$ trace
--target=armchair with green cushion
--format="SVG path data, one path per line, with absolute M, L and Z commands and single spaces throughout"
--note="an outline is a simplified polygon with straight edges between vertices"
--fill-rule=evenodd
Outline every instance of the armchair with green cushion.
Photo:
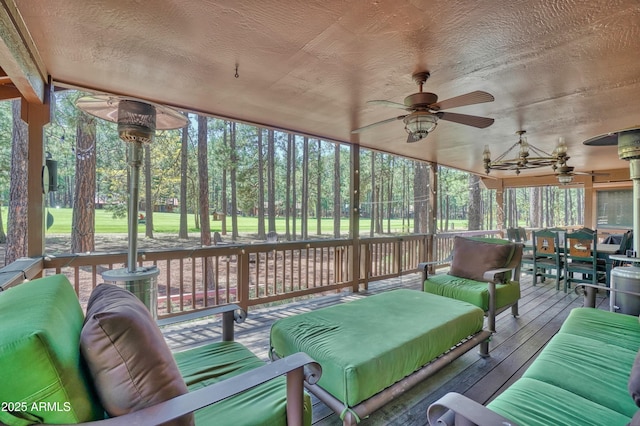
M 265 363 L 241 344 L 233 341 L 233 322 L 243 318 L 235 304 L 209 310 L 209 314 L 222 313 L 222 340 L 172 355 L 158 326 L 145 306 L 128 291 L 109 284 L 99 284 L 91 295 L 85 316 L 72 286 L 64 275 L 54 275 L 28 282 L 0 292 L 0 369 L 3 373 L 0 389 L 0 424 L 19 426 L 34 424 L 151 425 L 189 426 L 194 425 L 253 425 L 258 424 L 311 425 L 310 397 L 303 391 L 303 379 L 314 384 L 320 373 L 319 366 L 303 352 L 271 363 Z
M 487 317 L 489 331 L 495 331 L 495 316 L 510 307 L 514 317 L 518 315 L 518 301 L 520 297 L 520 286 L 519 282 L 521 261 L 523 245 L 519 243 L 513 243 L 507 240 L 492 238 L 467 238 L 458 236 L 454 238 L 453 250 L 449 258 L 451 266 L 449 272 L 444 274 L 429 275 L 427 269 L 430 263 L 422 263 L 418 266 L 423 275 L 423 291 L 468 302 L 477 306 L 484 310 Z

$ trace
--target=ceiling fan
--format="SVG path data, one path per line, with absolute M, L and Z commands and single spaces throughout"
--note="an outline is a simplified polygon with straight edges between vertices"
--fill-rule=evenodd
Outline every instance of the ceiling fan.
M 574 167 L 566 165 L 566 160 L 564 163 L 560 163 L 555 171 L 555 175 L 557 178 L 559 183 L 563 185 L 571 184 L 575 175 L 601 176 L 608 176 L 608 173 L 582 172 L 574 171 Z
M 480 128 L 486 128 L 494 123 L 494 119 L 490 118 L 447 112 L 441 110 L 493 101 L 493 95 L 483 91 L 476 91 L 438 102 L 438 97 L 435 93 L 423 92 L 423 85 L 430 76 L 429 72 L 424 71 L 413 74 L 412 78 L 419 87 L 419 92 L 407 96 L 402 104 L 386 100 L 372 100 L 367 103 L 402 109 L 410 113 L 377 122 L 355 129 L 351 133 L 355 134 L 379 125 L 398 120 L 402 120 L 405 124 L 405 129 L 408 134 L 407 143 L 416 142 L 426 137 L 436 126 L 439 119 Z
M 561 185 L 568 185 L 572 183 L 573 177 L 577 175 L 598 176 L 607 176 L 609 173 L 585 172 L 576 172 L 574 167 L 567 164 L 567 162 L 570 158 L 567 152 L 567 147 L 562 136 L 559 139 L 558 145 L 554 151 L 553 155 L 557 158 L 557 163 L 553 165 L 554 174 Z

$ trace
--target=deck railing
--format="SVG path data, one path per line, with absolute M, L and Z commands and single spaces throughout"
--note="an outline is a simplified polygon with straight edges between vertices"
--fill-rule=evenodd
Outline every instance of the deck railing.
M 497 235 L 498 231 L 471 231 L 432 235 L 422 234 L 359 239 L 358 254 L 354 257 L 354 245 L 351 239 L 318 240 L 256 244 L 228 245 L 187 249 L 140 251 L 139 266 L 157 266 L 160 272 L 157 278 L 158 317 L 166 317 L 234 302 L 246 309 L 251 306 L 285 300 L 350 287 L 355 291 L 366 287 L 370 281 L 381 280 L 417 271 L 417 264 L 426 260 L 443 260 L 449 255 L 454 235 L 477 236 Z M 31 265 L 27 275 L 19 264 L 0 269 L 14 271 L 14 283 L 43 271 L 44 275 L 59 273 L 66 274 L 78 294 L 81 304 L 85 305 L 93 288 L 103 281 L 101 275 L 104 271 L 125 267 L 128 255 L 124 252 L 89 254 L 72 254 L 46 257 Z M 359 258 L 359 265 L 353 266 Z

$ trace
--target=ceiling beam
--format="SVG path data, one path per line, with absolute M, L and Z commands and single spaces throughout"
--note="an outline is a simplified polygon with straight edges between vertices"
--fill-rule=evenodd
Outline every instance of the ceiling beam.
M 45 97 L 45 87 L 48 80 L 48 74 L 27 28 L 13 0 L 0 0 L 0 66 L 20 93 L 30 103 L 44 103 Z

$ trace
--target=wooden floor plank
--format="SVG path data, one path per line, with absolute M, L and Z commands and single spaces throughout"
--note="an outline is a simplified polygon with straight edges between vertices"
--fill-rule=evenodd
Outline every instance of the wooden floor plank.
M 422 426 L 427 424 L 426 411 L 430 404 L 448 392 L 452 391 L 461 393 L 483 404 L 493 399 L 522 374 L 544 346 L 557 331 L 572 309 L 582 305 L 582 297 L 572 292 L 566 293 L 555 290 L 555 282 L 551 280 L 533 286 L 531 276 L 523 276 L 521 283 L 521 298 L 519 302 L 519 316 L 515 319 L 509 310 L 498 315 L 496 323 L 497 333 L 493 336 L 490 344 L 491 356 L 485 359 L 478 356 L 477 350 L 470 351 L 431 377 L 374 413 L 362 422 L 363 426 L 394 425 Z M 264 360 L 268 359 L 270 325 L 278 319 L 357 299 L 396 288 L 406 288 L 421 289 L 421 274 L 412 274 L 397 278 L 370 283 L 367 290 L 356 294 L 344 291 L 274 306 L 251 309 L 245 322 L 236 326 L 236 340 L 243 344 Z M 173 351 L 182 350 L 220 339 L 219 319 L 209 318 L 190 323 L 164 328 L 165 338 Z M 336 426 L 342 424 L 338 416 L 313 395 L 313 423 L 317 426 Z M 605 294 L 598 294 L 597 305 L 602 309 L 608 309 L 608 300 Z

